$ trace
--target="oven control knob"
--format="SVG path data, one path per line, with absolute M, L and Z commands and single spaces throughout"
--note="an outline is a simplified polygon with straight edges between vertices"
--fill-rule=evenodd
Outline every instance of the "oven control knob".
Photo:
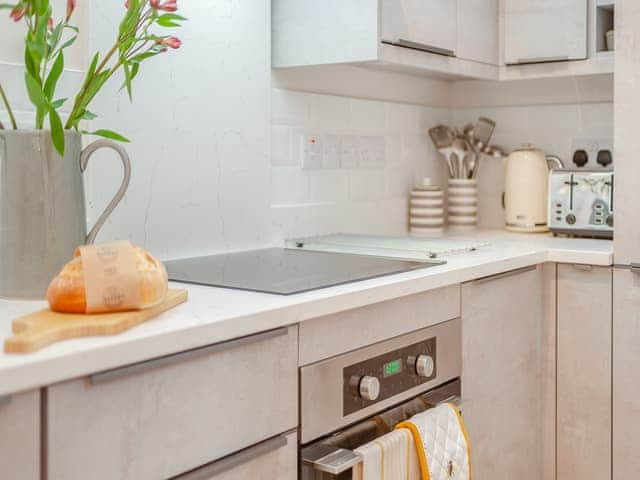
M 434 372 L 435 366 L 434 361 L 432 357 L 428 355 L 419 355 L 416 361 L 415 367 L 417 376 L 428 378 L 432 376 Z
M 577 219 L 575 215 L 573 214 L 568 214 L 566 217 L 566 221 L 569 225 L 573 225 L 576 223 Z
M 379 397 L 380 389 L 380 384 L 379 380 L 375 377 L 369 376 L 363 376 L 360 380 L 359 387 L 359 391 L 360 397 L 366 400 L 370 401 L 374 401 Z

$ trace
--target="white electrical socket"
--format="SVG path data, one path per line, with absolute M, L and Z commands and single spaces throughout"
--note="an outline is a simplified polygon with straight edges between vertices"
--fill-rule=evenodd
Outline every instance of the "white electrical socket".
M 342 144 L 341 137 L 337 135 L 328 134 L 323 136 L 322 142 L 323 146 L 322 169 L 340 169 L 342 153 Z
M 302 169 L 321 169 L 323 165 L 323 144 L 321 136 L 305 132 L 300 135 L 300 142 L 301 164 Z
M 384 168 L 385 164 L 386 142 L 385 138 L 381 136 L 358 136 L 359 158 L 359 166 L 363 168 Z
M 342 168 L 358 168 L 360 161 L 358 138 L 352 135 L 347 135 L 342 137 L 341 146 L 341 159 L 340 164 Z

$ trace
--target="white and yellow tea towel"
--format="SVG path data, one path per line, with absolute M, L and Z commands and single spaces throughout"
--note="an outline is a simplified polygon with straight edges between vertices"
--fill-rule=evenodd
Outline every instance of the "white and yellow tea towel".
M 411 433 L 406 429 L 391 432 L 355 450 L 363 457 L 363 461 L 354 467 L 352 476 L 353 480 L 421 480 L 421 476 L 417 452 Z
M 401 423 L 395 428 L 407 430 L 412 434 L 421 470 L 422 480 L 472 480 L 471 461 L 471 452 L 469 438 L 458 408 L 452 404 L 444 404 L 416 415 L 407 421 Z

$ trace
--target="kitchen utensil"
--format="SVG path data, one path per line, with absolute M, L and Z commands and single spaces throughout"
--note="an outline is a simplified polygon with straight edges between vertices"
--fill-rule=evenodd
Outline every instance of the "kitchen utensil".
M 4 349 L 5 353 L 30 353 L 53 343 L 67 339 L 80 337 L 114 335 L 122 332 L 153 318 L 166 311 L 186 301 L 188 296 L 187 290 L 170 289 L 164 302 L 148 309 L 136 311 L 99 314 L 77 314 L 59 313 L 46 309 L 15 319 L 12 326 L 13 336 L 5 340 Z
M 482 152 L 484 154 L 491 157 L 498 158 L 503 158 L 507 156 L 506 150 L 502 147 L 494 145 L 485 148 Z
M 454 134 L 451 128 L 447 126 L 443 125 L 438 125 L 430 129 L 429 130 L 429 134 L 436 149 L 440 149 L 448 147 L 452 145 L 454 138 Z
M 438 152 L 442 155 L 443 155 L 446 161 L 449 177 L 454 177 L 455 175 L 453 156 L 453 152 L 451 147 L 448 147 L 444 148 L 438 149 Z
M 547 214 L 548 183 L 550 167 L 562 168 L 562 163 L 558 157 L 548 156 L 528 143 L 521 148 L 512 152 L 506 160 L 505 171 L 505 194 L 504 198 L 506 230 L 518 232 L 543 232 L 548 231 Z
M 465 164 L 465 167 L 467 174 L 466 178 L 471 179 L 476 178 L 477 174 L 478 161 L 478 157 L 477 153 L 472 151 L 467 153 L 464 160 Z
M 614 182 L 614 171 L 592 170 L 581 169 L 561 169 L 552 171 L 549 180 L 549 195 L 548 214 L 550 230 L 555 233 L 568 234 L 574 236 L 583 236 L 607 238 L 613 238 L 614 222 L 613 202 Z
M 456 168 L 456 173 L 455 178 L 466 178 L 464 159 L 466 155 L 469 150 L 469 146 L 462 136 L 458 136 L 453 139 L 452 149 L 456 156 L 456 160 L 455 164 Z
M 454 163 L 452 159 L 452 149 L 451 149 L 454 139 L 454 132 L 450 127 L 443 125 L 438 125 L 430 129 L 429 130 L 429 134 L 432 141 L 438 152 L 442 154 L 445 157 L 450 177 L 455 176 Z
M 488 146 L 494 130 L 496 125 L 494 121 L 488 118 L 484 117 L 479 117 L 473 131 L 473 135 L 475 140 L 475 146 L 480 150 L 481 150 Z

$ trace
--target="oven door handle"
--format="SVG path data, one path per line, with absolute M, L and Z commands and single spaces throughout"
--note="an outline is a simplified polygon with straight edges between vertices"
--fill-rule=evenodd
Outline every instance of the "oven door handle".
M 334 476 L 339 475 L 351 469 L 356 465 L 363 461 L 362 455 L 354 451 L 337 447 L 332 448 L 328 447 L 319 455 L 313 457 L 309 456 L 301 455 L 303 463 L 317 471 L 327 473 Z M 460 407 L 462 403 L 461 398 L 457 395 L 453 395 L 437 403 L 440 405 L 450 403 L 456 405 L 456 407 Z

